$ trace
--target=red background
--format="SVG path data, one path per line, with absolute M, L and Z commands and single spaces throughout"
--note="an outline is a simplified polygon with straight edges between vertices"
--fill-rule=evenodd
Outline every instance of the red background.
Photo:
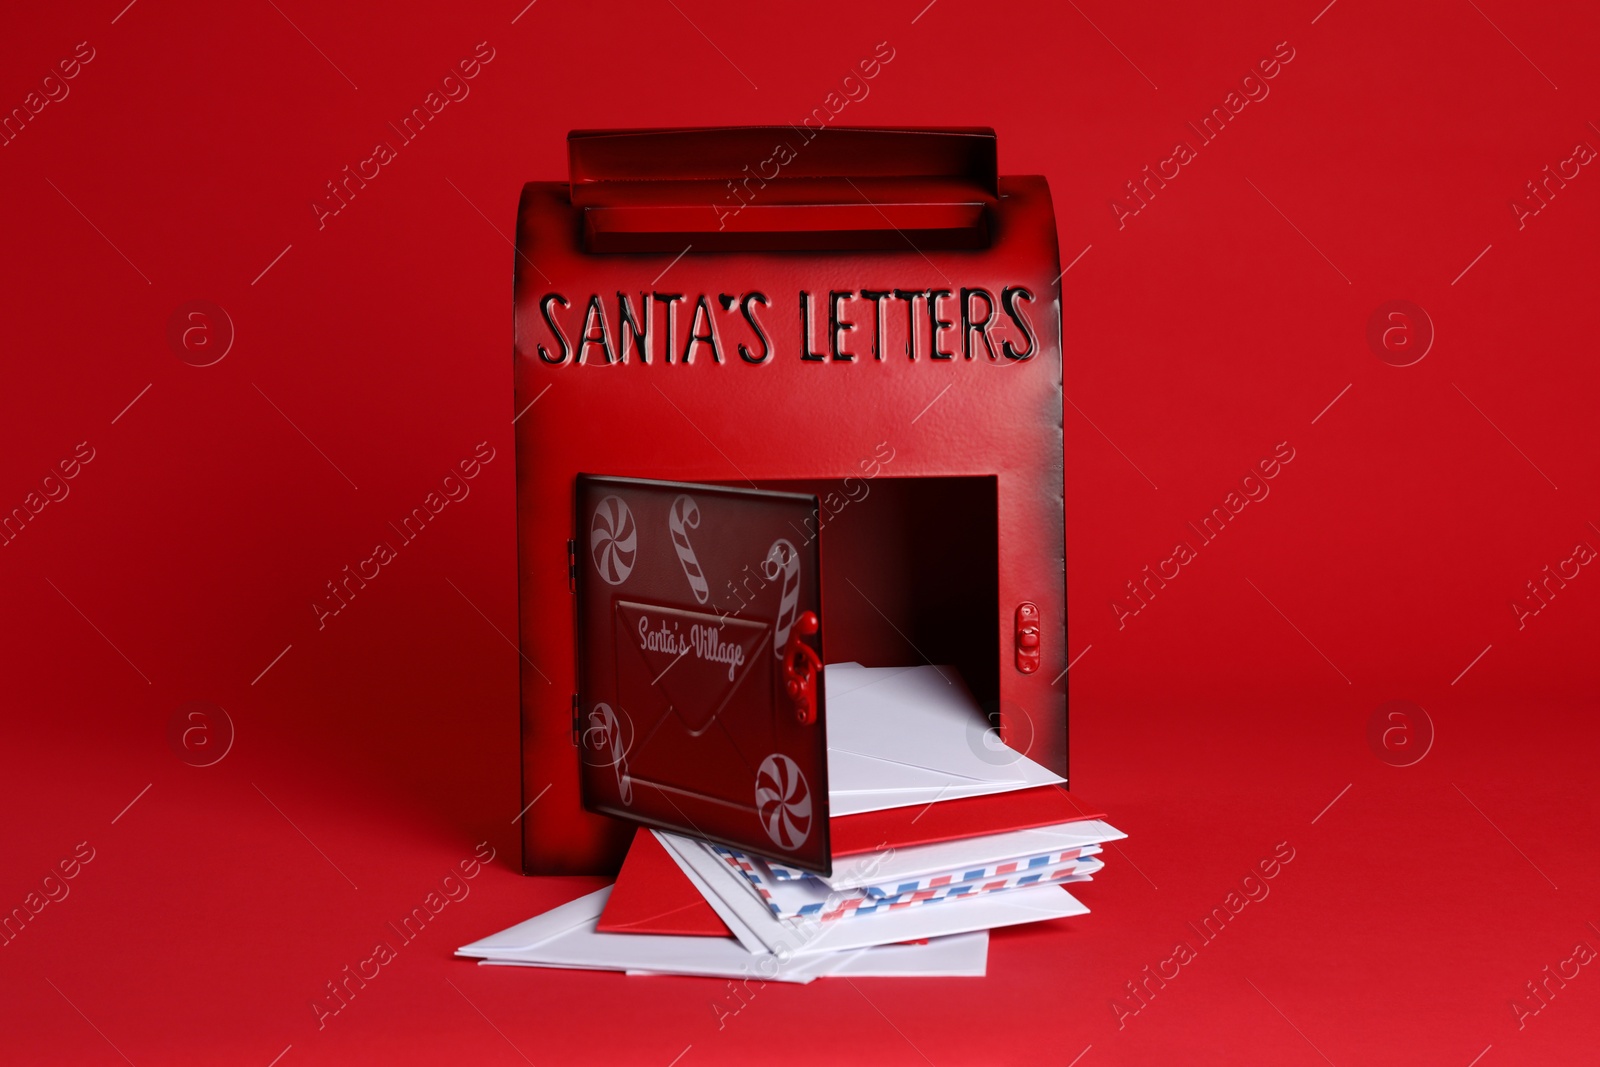
M 7 230 L 0 300 L 0 508 L 9 514 L 83 440 L 95 457 L 0 553 L 6 690 L 0 909 L 16 908 L 84 840 L 95 857 L 0 953 L 0 1059 L 22 1063 L 719 1062 L 778 1056 L 875 1063 L 1556 1063 L 1593 1056 L 1600 978 L 1586 966 L 1520 1027 L 1509 1002 L 1585 942 L 1600 949 L 1594 757 L 1600 579 L 1584 569 L 1520 629 L 1512 601 L 1581 542 L 1600 546 L 1592 294 L 1600 189 L 1587 166 L 1520 228 L 1509 203 L 1582 140 L 1598 147 L 1594 14 L 1510 3 L 1214 5 L 826 4 L 770 11 L 714 0 L 644 3 L 613 11 L 555 0 L 330 10 L 279 2 L 230 8 L 115 1 L 14 15 L 0 44 L 0 105 L 9 113 L 84 39 L 96 56 L 0 153 Z M 1063 252 L 1065 298 L 1067 503 L 1074 785 L 1132 835 L 1082 896 L 1093 915 L 995 936 L 986 980 L 854 980 L 763 990 L 718 1028 L 719 981 L 475 968 L 449 951 L 600 884 L 514 874 L 518 797 L 508 242 L 521 183 L 562 177 L 568 128 L 799 121 L 884 39 L 896 56 L 838 122 L 994 125 L 1004 173 L 1044 173 L 1053 187 Z M 471 489 L 320 632 L 309 604 L 483 440 L 497 451 Z M 1283 440 L 1297 457 L 1218 539 L 1121 629 L 1110 602 Z M 310 202 L 483 40 L 496 56 L 423 134 L 320 231 Z M 1107 203 L 1284 40 L 1296 58 L 1122 230 Z M 498 858 L 322 1030 L 309 1004 L 483 840 Z M 1282 841 L 1296 851 L 1270 888 L 1121 1028 L 1111 1003 Z M 1424 307 L 1438 336 L 1420 363 L 1392 367 L 1365 340 L 1369 316 L 1393 298 Z M 200 369 L 177 358 L 167 320 L 195 298 L 224 307 L 238 334 L 225 359 Z M 1420 763 L 1391 767 L 1368 741 L 1368 719 L 1391 699 L 1424 707 L 1437 737 Z M 174 712 L 194 699 L 222 706 L 237 734 L 220 763 L 188 766 L 167 738 Z

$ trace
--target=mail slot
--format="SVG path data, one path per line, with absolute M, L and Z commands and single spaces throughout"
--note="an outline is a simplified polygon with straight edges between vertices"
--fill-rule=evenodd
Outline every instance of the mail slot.
M 1041 176 L 999 177 L 990 129 L 747 128 L 573 132 L 569 138 L 569 182 L 529 182 L 519 203 L 514 280 L 515 382 L 524 867 L 529 874 L 615 872 L 637 823 L 692 834 L 813 871 L 829 864 L 826 662 L 884 666 L 943 665 L 1009 745 L 1062 776 L 1068 772 L 1060 264 L 1048 187 Z

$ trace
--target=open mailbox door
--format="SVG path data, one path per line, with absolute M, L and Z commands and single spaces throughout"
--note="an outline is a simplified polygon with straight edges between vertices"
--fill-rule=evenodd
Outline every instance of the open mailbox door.
M 823 874 L 831 873 L 818 543 L 818 499 L 800 494 L 639 479 L 578 475 L 572 565 L 575 578 L 578 688 L 572 723 L 580 751 L 582 800 L 586 809 L 694 836 Z

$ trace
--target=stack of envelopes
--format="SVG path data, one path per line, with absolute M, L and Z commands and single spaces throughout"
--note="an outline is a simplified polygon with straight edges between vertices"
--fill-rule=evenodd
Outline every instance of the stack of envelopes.
M 1125 837 L 1069 793 L 1060 777 L 999 741 L 953 667 L 869 668 L 845 662 L 825 668 L 832 873 L 825 877 L 689 836 L 640 828 L 615 884 L 458 950 L 489 964 L 606 970 L 802 982 L 825 976 L 980 976 L 986 973 L 988 930 L 1087 913 L 1066 887 L 1101 870 L 1101 845 Z

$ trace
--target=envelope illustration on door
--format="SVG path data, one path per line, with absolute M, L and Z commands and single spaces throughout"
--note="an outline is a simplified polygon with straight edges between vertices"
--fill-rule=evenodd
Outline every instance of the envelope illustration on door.
M 575 535 L 570 556 L 577 615 L 579 691 L 573 702 L 573 729 L 580 749 L 583 800 L 586 808 L 776 858 L 804 869 L 828 873 L 830 861 L 825 699 L 821 679 L 822 648 L 817 498 L 802 494 L 580 474 L 576 482 Z

